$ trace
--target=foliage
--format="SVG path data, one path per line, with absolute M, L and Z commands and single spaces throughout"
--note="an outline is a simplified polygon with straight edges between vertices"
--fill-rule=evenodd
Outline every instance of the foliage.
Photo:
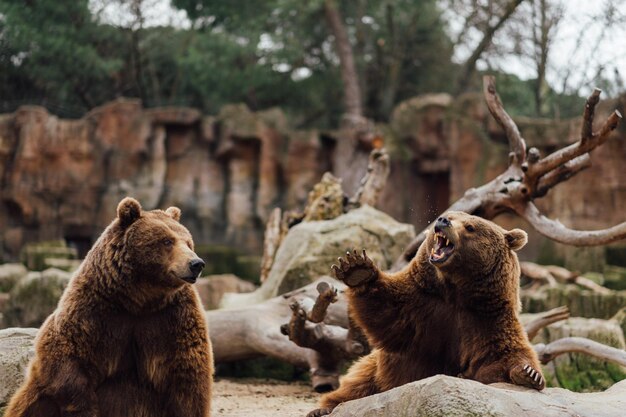
M 0 62 L 3 79 L 1 91 L 3 97 L 24 97 L 41 95 L 72 105 L 78 105 L 88 108 L 100 102 L 110 79 L 122 65 L 122 58 L 113 46 L 118 37 L 116 32 L 95 23 L 87 6 L 87 0 L 35 0 L 22 2 L 4 0 L 0 2 L 0 12 L 3 17 L 1 37 L 2 51 Z
M 131 4 L 128 13 L 138 12 L 130 24 L 113 25 L 103 21 L 87 0 L 0 0 L 0 111 L 12 111 L 20 103 L 42 104 L 61 116 L 78 117 L 95 106 L 120 96 L 139 97 L 146 106 L 173 105 L 194 106 L 214 115 L 226 103 L 243 102 L 254 110 L 280 106 L 289 113 L 296 126 L 335 127 L 343 110 L 339 62 L 324 12 L 324 0 L 267 0 L 263 1 L 173 0 L 173 5 L 187 12 L 190 21 L 188 27 L 146 26 L 137 4 L 152 5 L 146 0 L 115 0 L 119 4 Z M 449 22 L 438 0 L 336 0 L 352 43 L 367 117 L 386 121 L 396 103 L 419 94 L 431 92 L 453 92 L 460 65 L 453 63 L 453 42 L 448 34 Z M 534 115 L 533 84 L 502 73 L 499 82 L 501 95 L 511 97 L 506 106 L 515 114 Z M 551 89 L 546 96 L 548 116 L 555 116 L 559 107 L 561 117 L 579 114 L 579 98 L 556 94 Z
M 454 67 L 450 60 L 452 46 L 444 31 L 444 24 L 435 0 L 359 1 L 345 1 L 338 2 L 348 31 L 354 42 L 354 51 L 368 116 L 379 120 L 388 117 L 393 105 L 401 100 L 423 92 L 447 91 Z M 242 36 L 249 42 L 245 46 L 252 46 L 255 39 L 262 42 L 256 47 L 259 55 L 258 65 L 289 73 L 292 80 L 300 80 L 299 74 L 309 75 L 305 81 L 295 81 L 299 88 L 306 88 L 311 97 L 297 97 L 289 107 L 298 107 L 299 100 L 307 100 L 307 107 L 326 113 L 340 113 L 338 87 L 338 59 L 333 50 L 333 40 L 325 20 L 323 1 L 272 0 L 261 2 L 222 2 L 211 0 L 175 0 L 174 4 L 185 9 L 188 14 L 204 24 L 209 34 L 230 33 Z

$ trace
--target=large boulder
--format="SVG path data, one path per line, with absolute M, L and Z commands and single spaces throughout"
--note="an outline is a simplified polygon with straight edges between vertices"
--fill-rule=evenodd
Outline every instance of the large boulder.
M 470 380 L 438 375 L 415 382 L 375 395 L 344 403 L 338 406 L 330 416 L 335 417 L 357 416 L 362 417 L 446 417 L 465 416 L 500 417 L 531 416 L 558 417 L 614 417 L 623 416 L 626 409 L 626 380 L 601 393 L 577 393 L 559 388 L 548 388 L 540 392 L 535 390 L 502 383 L 489 385 Z
M 0 292 L 9 292 L 19 280 L 25 276 L 28 272 L 27 268 L 21 263 L 9 263 L 0 265 Z
M 38 329 L 30 328 L 9 328 L 0 330 L 0 413 L 2 416 L 5 407 L 12 395 L 22 383 L 25 377 L 25 371 L 28 363 L 34 354 L 34 339 Z
M 30 327 L 39 327 L 47 317 L 54 311 L 63 292 L 70 280 L 71 274 L 65 271 L 53 268 L 49 268 L 42 272 L 31 272 L 19 281 L 11 291 L 8 306 L 4 314 L 5 325 L 9 326 Z
M 331 265 L 348 250 L 357 249 L 366 249 L 371 259 L 383 270 L 388 268 L 415 236 L 414 226 L 397 222 L 388 215 L 369 206 L 363 206 L 331 220 L 303 222 L 291 228 L 279 247 L 271 270 L 267 279 L 259 289 L 249 294 L 226 294 L 222 300 L 222 307 L 231 308 L 254 304 L 301 287 L 328 273 Z

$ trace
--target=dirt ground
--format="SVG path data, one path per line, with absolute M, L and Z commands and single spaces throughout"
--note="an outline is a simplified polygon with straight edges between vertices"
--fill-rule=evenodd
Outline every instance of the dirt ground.
M 234 379 L 220 378 L 215 381 L 213 390 L 212 411 L 212 416 L 219 417 L 305 417 L 308 412 L 315 408 L 320 394 L 315 393 L 309 383 L 299 382 L 288 382 L 272 380 L 254 379 Z

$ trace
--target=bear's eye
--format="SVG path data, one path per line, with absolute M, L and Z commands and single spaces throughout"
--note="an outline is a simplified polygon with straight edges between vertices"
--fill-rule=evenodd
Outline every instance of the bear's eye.
M 164 246 L 168 246 L 168 247 L 173 245 L 173 241 L 171 239 L 167 238 L 162 241 L 162 242 Z
M 469 225 L 465 225 L 465 229 L 469 232 L 474 232 L 475 230 L 475 229 L 472 225 L 468 224 Z

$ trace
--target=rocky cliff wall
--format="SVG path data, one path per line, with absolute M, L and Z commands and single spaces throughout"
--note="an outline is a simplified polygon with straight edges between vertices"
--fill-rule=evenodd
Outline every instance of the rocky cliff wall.
M 183 210 L 183 219 L 198 243 L 228 245 L 248 253 L 260 254 L 263 227 L 272 207 L 302 208 L 308 192 L 325 171 L 343 172 L 347 166 L 337 142 L 343 133 L 292 130 L 280 110 L 252 113 L 243 105 L 226 106 L 217 116 L 202 116 L 197 110 L 186 108 L 143 109 L 138 100 L 121 99 L 98 108 L 78 120 L 61 120 L 40 107 L 25 106 L 10 114 L 0 115 L 0 239 L 4 260 L 15 259 L 25 242 L 64 239 L 84 252 L 113 217 L 118 201 L 128 194 L 137 197 L 146 209 L 176 205 Z M 477 186 L 498 175 L 506 164 L 508 151 L 504 135 L 493 122 L 480 96 L 464 96 L 455 100 L 445 95 L 429 95 L 408 100 L 397 107 L 389 124 L 377 127 L 392 155 L 392 171 L 379 207 L 400 221 L 413 223 L 419 230 L 470 186 Z M 601 228 L 626 220 L 626 168 L 626 129 L 623 125 L 592 157 L 593 167 L 553 190 L 539 203 L 546 213 L 575 228 Z M 577 140 L 580 120 L 554 121 L 517 119 L 527 143 L 546 152 Z M 538 258 L 548 251 L 545 240 L 532 232 L 527 258 Z M 600 103 L 596 119 L 600 121 L 614 108 L 624 109 L 624 100 Z M 580 259 L 582 254 L 558 246 L 549 248 L 552 257 Z M 596 249 L 585 252 L 592 261 L 600 255 Z M 514 220 L 503 218 L 503 225 L 517 224 Z M 367 156 L 366 146 L 356 152 Z M 350 191 L 354 181 L 344 187 Z
M 119 100 L 93 110 L 80 120 L 61 120 L 40 107 L 24 106 L 14 113 L 0 116 L 0 171 L 3 177 L 0 192 L 0 237 L 5 258 L 14 258 L 26 242 L 64 238 L 84 250 L 112 219 L 119 200 L 127 195 L 135 195 L 146 209 L 176 205 L 183 209 L 183 220 L 199 242 L 227 244 L 249 251 L 259 251 L 262 225 L 273 207 L 285 203 L 296 207 L 304 201 L 308 189 L 318 180 L 326 166 L 318 160 L 324 149 L 316 133 L 301 132 L 287 143 L 284 130 L 285 122 L 281 112 L 275 111 L 253 114 L 243 106 L 227 106 L 218 117 L 204 117 L 195 109 L 179 108 L 143 109 L 138 100 Z

